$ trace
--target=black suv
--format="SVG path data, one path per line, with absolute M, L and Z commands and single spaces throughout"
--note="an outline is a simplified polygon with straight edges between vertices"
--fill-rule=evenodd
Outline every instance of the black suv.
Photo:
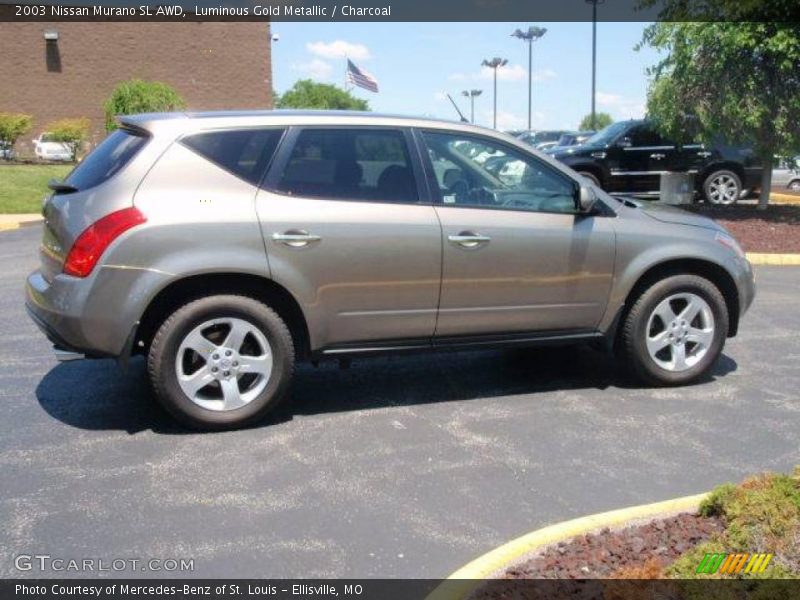
M 710 148 L 696 143 L 680 145 L 664 138 L 645 120 L 631 120 L 613 123 L 590 138 L 583 144 L 558 150 L 551 155 L 588 178 L 610 193 L 643 196 L 658 196 L 660 187 L 660 175 L 665 172 L 686 172 L 694 174 L 697 192 L 710 202 L 717 204 L 733 204 L 747 191 L 751 191 L 759 186 L 762 169 L 750 148 L 719 143 Z

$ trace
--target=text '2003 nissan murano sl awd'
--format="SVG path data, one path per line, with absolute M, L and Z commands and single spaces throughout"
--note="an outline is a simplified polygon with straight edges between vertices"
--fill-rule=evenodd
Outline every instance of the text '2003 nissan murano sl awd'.
M 27 279 L 28 312 L 64 357 L 115 357 L 124 362 L 133 354 L 144 354 L 154 392 L 167 410 L 188 425 L 201 428 L 237 427 L 265 416 L 286 396 L 295 361 L 402 351 L 604 340 L 643 381 L 656 385 L 687 384 L 710 369 L 754 298 L 753 270 L 736 241 L 714 221 L 675 209 L 614 199 L 571 170 L 507 136 L 465 124 L 363 114 L 266 111 L 262 112 L 141 115 L 121 118 L 119 127 L 75 168 L 46 201 L 40 268 Z M 501 174 L 485 167 L 488 157 L 506 157 Z

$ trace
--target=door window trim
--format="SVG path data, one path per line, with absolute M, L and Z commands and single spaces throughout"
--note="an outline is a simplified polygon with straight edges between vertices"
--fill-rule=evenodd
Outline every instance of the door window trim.
M 290 125 L 283 137 L 265 177 L 261 181 L 260 188 L 283 198 L 347 202 L 367 204 L 410 205 L 432 205 L 431 196 L 427 187 L 424 183 L 424 173 L 420 157 L 415 150 L 416 147 L 409 127 L 385 125 L 306 124 Z M 278 185 L 283 174 L 290 161 L 292 153 L 302 131 L 315 130 L 360 130 L 375 131 L 384 130 L 400 132 L 404 140 L 416 186 L 418 199 L 414 201 L 401 201 L 320 196 L 290 195 L 278 189 Z
M 482 205 L 456 204 L 445 204 L 438 184 L 430 157 L 429 149 L 424 139 L 424 133 L 451 135 L 455 137 L 471 138 L 477 141 L 489 140 L 502 148 L 507 148 L 513 151 L 533 160 L 556 173 L 574 186 L 576 195 L 580 188 L 580 182 L 532 154 L 506 142 L 487 136 L 454 130 L 422 127 L 424 128 L 414 128 L 415 137 L 420 147 L 426 171 L 426 180 L 431 190 L 431 198 L 435 207 L 440 208 L 472 209 L 511 212 L 519 212 L 529 214 L 563 215 L 570 216 L 583 216 L 577 209 L 572 212 L 537 210 L 529 210 L 518 208 L 507 208 Z M 603 216 L 605 211 L 599 211 L 595 216 Z

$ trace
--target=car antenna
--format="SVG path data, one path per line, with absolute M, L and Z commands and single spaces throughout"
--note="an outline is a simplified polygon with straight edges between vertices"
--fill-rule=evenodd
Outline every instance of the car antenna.
M 453 99 L 449 93 L 446 93 L 447 97 L 450 101 L 457 112 L 460 118 L 461 122 L 468 123 L 470 122 L 464 117 L 464 116 Z

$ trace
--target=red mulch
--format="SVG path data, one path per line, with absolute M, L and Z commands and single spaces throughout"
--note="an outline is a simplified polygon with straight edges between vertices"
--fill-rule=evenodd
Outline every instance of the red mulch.
M 686 551 L 707 540 L 714 534 L 724 530 L 724 523 L 717 517 L 707 518 L 691 514 L 683 514 L 616 531 L 604 529 L 598 533 L 579 536 L 551 547 L 523 564 L 508 569 L 503 577 L 510 579 L 574 579 L 609 578 L 621 570 L 642 567 L 647 563 L 658 562 L 662 568 L 673 562 Z
M 770 205 L 763 211 L 757 210 L 755 204 L 739 204 L 732 206 L 716 206 L 703 203 L 691 206 L 687 209 L 714 219 L 725 227 L 737 240 L 747 252 L 774 253 L 800 253 L 800 205 Z

